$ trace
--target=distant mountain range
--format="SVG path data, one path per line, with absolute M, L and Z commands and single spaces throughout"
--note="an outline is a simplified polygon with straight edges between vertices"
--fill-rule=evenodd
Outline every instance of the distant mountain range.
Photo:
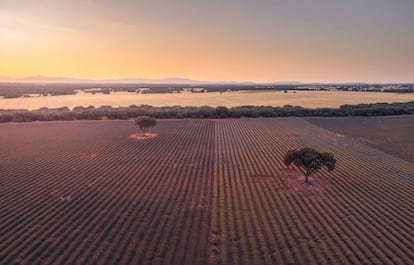
M 113 79 L 83 79 L 67 77 L 48 77 L 40 75 L 26 77 L 22 78 L 0 77 L 0 82 L 11 82 L 34 83 L 200 83 L 200 81 L 193 80 L 181 78 L 175 78 L 155 79 L 135 78 Z
M 129 83 L 152 84 L 221 84 L 256 85 L 260 83 L 251 82 L 247 81 L 246 82 L 228 81 L 202 81 L 183 78 L 167 78 L 159 79 L 137 78 L 106 79 L 83 79 L 67 77 L 48 77 L 40 75 L 21 78 L 4 77 L 0 76 L 0 82 L 30 83 L 93 83 L 91 84 L 98 83 Z M 284 81 L 280 82 L 265 83 L 271 85 L 300 85 L 304 83 L 294 81 Z

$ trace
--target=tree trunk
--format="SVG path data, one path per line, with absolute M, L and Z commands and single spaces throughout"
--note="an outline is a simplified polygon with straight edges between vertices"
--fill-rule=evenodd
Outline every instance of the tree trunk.
M 309 185 L 309 180 L 308 182 L 309 177 L 313 172 L 313 170 L 307 170 L 305 174 L 305 182 L 303 182 L 307 185 Z
M 305 182 L 304 182 L 307 186 L 309 184 L 308 179 L 310 174 L 306 173 L 305 176 Z
M 305 177 L 305 179 L 304 184 L 309 185 L 309 180 L 308 182 L 309 177 L 313 172 L 313 170 L 309 169 L 307 169 L 299 167 L 300 171 L 302 172 Z

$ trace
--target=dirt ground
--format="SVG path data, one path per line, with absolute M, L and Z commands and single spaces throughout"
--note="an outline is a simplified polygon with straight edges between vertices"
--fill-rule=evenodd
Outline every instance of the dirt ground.
M 136 134 L 132 134 L 128 136 L 128 138 L 138 140 L 150 139 L 155 137 L 158 135 L 153 133 L 148 133 L 144 135 L 140 133 L 134 133 Z
M 226 119 L 209 120 L 199 119 L 161 120 L 151 131 L 156 137 L 146 140 L 130 139 L 130 135 L 141 134 L 131 121 L 112 121 L 15 123 L 0 124 L 0 265 L 19 264 L 184 264 L 398 264 L 412 264 L 414 259 L 414 200 L 414 168 L 411 163 L 391 157 L 347 137 L 339 137 L 337 132 L 326 131 L 297 117 L 290 118 Z M 332 173 L 322 169 L 310 177 L 311 186 L 303 185 L 304 175 L 294 167 L 286 167 L 282 159 L 287 150 L 303 145 L 319 146 L 321 150 L 336 152 L 337 167 Z M 396 128 L 403 124 L 412 124 L 411 117 L 376 124 L 377 119 L 359 119 L 360 128 L 369 127 L 372 132 L 381 133 L 380 124 L 394 128 L 396 137 L 405 130 Z M 346 120 L 342 120 L 336 127 L 345 128 Z
M 414 139 L 413 135 L 414 131 L 414 115 L 409 115 L 405 116 L 370 117 L 348 117 L 340 118 L 336 117 L 332 118 L 326 118 L 318 117 L 306 118 L 306 120 L 316 125 L 342 135 L 351 137 L 382 151 L 411 162 L 414 162 Z

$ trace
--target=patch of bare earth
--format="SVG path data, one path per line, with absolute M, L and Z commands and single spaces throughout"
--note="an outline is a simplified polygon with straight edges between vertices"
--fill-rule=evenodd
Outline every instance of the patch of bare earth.
M 134 133 L 136 134 L 132 134 L 128 136 L 128 138 L 137 140 L 141 140 L 154 138 L 158 135 L 154 133 L 147 133 L 144 135 L 140 133 Z
M 58 199 L 61 199 L 59 200 L 63 202 L 66 201 L 71 201 L 72 200 L 72 196 L 70 195 L 66 196 L 62 196 Z
M 303 197 L 310 199 L 320 199 L 324 197 L 325 191 L 329 188 L 329 184 L 325 181 L 319 178 L 315 175 L 312 175 L 309 177 L 308 184 L 304 183 L 304 178 L 303 174 L 299 171 L 291 169 L 283 170 L 281 179 L 282 183 L 282 187 L 281 192 L 287 194 L 298 194 Z
M 279 190 L 281 194 L 288 194 L 292 195 L 296 194 L 309 199 L 320 199 L 324 197 L 324 192 L 329 188 L 329 184 L 325 181 L 321 179 L 316 175 L 312 175 L 309 177 L 308 184 L 303 183 L 305 178 L 301 172 L 297 170 L 293 169 L 285 169 L 280 172 L 280 175 L 276 176 L 270 175 L 253 175 L 251 180 L 255 183 L 265 183 L 274 182 L 278 184 Z

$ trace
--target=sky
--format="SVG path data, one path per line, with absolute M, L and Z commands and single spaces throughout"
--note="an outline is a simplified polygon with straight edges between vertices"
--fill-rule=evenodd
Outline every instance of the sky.
M 39 75 L 96 79 L 131 78 L 167 78 L 178 77 L 206 81 L 245 81 L 266 82 L 289 81 L 316 82 L 414 82 L 414 0 L 408 0 L 245 0 L 153 0 L 147 1 L 117 0 L 0 0 L 0 76 L 21 77 Z

